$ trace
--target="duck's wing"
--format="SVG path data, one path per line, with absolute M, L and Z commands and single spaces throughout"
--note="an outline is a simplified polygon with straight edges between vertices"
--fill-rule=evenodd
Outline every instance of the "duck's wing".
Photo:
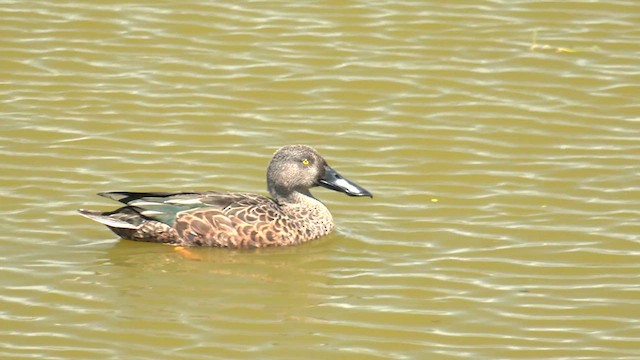
M 135 202 L 143 203 L 147 202 L 156 203 L 165 203 L 173 201 L 192 199 L 197 199 L 208 193 L 188 192 L 127 192 L 115 191 L 113 192 L 102 192 L 97 194 L 100 196 L 105 197 L 122 203 L 131 206 L 135 206 Z
M 250 222 L 253 217 L 249 215 L 242 216 L 246 213 L 255 213 L 261 209 L 273 211 L 278 209 L 275 201 L 270 198 L 256 194 L 211 191 L 207 192 L 181 192 L 177 193 L 159 192 L 105 192 L 98 195 L 118 201 L 134 209 L 143 216 L 169 225 L 173 225 L 179 213 L 186 212 L 205 211 L 226 216 L 241 216 Z
M 144 224 L 164 224 L 172 229 L 184 245 L 234 247 L 258 247 L 276 243 L 284 238 L 280 232 L 286 230 L 286 219 L 276 201 L 268 197 L 249 193 L 211 192 L 192 192 L 170 193 L 148 192 L 115 192 L 101 193 L 102 196 L 122 202 L 125 206 L 113 212 L 98 215 L 107 218 L 111 226 L 122 227 L 112 221 L 124 221 L 124 225 L 131 224 L 137 229 Z M 93 214 L 82 214 L 98 221 Z M 131 220 L 128 213 L 135 215 L 136 221 Z

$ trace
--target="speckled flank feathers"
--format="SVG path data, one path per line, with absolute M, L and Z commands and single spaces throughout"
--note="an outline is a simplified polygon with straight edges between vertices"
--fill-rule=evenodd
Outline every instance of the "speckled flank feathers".
M 294 245 L 318 238 L 331 232 L 334 227 L 332 216 L 326 206 L 312 196 L 309 189 L 318 185 L 353 196 L 372 196 L 368 191 L 343 177 L 330 167 L 316 151 L 306 145 L 289 145 L 280 149 L 274 154 L 267 171 L 267 185 L 271 198 L 250 193 L 208 192 L 155 193 L 109 192 L 98 194 L 127 205 L 111 212 L 79 210 L 82 215 L 104 224 L 120 237 L 130 240 L 156 242 L 186 246 L 204 246 L 238 248 L 247 248 Z

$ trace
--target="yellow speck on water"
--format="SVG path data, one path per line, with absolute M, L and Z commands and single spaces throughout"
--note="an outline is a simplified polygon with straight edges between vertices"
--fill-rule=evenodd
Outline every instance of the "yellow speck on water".
M 559 53 L 568 53 L 585 52 L 585 51 L 589 52 L 593 52 L 600 51 L 600 48 L 596 45 L 590 47 L 582 48 L 575 48 L 559 47 L 547 45 L 539 45 L 537 42 L 537 31 L 533 31 L 532 43 L 530 47 L 530 51 L 545 51 Z
M 439 201 L 440 200 L 436 198 L 432 198 L 431 201 L 431 202 L 435 203 Z

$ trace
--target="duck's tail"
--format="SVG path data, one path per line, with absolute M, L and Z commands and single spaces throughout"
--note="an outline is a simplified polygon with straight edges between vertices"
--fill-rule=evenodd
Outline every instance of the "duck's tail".
M 135 207 L 126 206 L 117 210 L 109 212 L 104 212 L 81 209 L 77 210 L 81 215 L 95 221 L 105 225 L 113 232 L 120 237 L 125 239 L 137 241 L 157 242 L 175 244 L 179 243 L 178 237 L 176 231 L 170 226 L 161 222 L 149 219 L 140 214 Z

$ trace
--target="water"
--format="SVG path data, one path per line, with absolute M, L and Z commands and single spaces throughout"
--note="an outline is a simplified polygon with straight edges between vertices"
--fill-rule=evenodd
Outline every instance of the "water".
M 0 192 L 1 196 L 0 357 L 7 359 L 279 359 L 311 357 L 319 359 L 523 359 L 637 359 L 640 334 L 639 236 L 640 113 L 637 21 L 640 9 L 633 1 L 595 2 L 455 2 L 246 3 L 233 5 L 213 2 L 107 4 L 5 1 L 0 12 L 0 114 Z M 109 190 L 229 190 L 265 193 L 265 169 L 273 151 L 290 142 L 314 145 L 338 171 L 374 193 L 374 199 L 355 199 L 320 188 L 313 193 L 331 208 L 339 231 L 323 239 L 294 248 L 247 251 L 195 249 L 189 254 L 167 246 L 119 241 L 108 230 L 75 214 L 75 208 L 110 209 L 114 204 L 93 194 Z

